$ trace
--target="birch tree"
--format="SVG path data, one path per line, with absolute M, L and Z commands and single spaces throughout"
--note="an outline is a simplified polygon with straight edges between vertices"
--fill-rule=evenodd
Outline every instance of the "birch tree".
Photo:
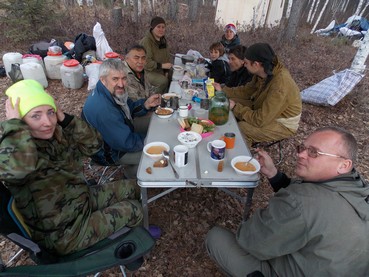
M 363 72 L 365 69 L 366 68 L 365 63 L 369 53 L 369 32 L 367 32 L 363 39 L 357 52 L 351 65 L 351 69 L 359 73 L 363 73 Z
M 326 1 L 319 15 L 313 28 L 311 31 L 311 34 L 313 34 L 316 29 L 317 25 L 318 25 L 321 18 L 329 2 L 329 0 L 326 0 Z
M 288 3 L 286 14 L 286 16 L 284 17 L 289 18 L 289 16 L 290 18 L 291 8 L 293 4 L 293 0 L 289 0 Z
M 313 13 L 315 6 L 316 0 L 313 0 L 310 8 L 309 11 L 307 19 L 308 24 L 309 23 L 311 23 L 313 15 Z
M 362 17 L 365 11 L 368 7 L 369 6 L 369 2 L 368 0 L 365 6 L 361 11 L 359 15 L 360 16 Z
M 364 2 L 364 0 L 359 0 L 359 2 L 355 12 L 354 11 L 354 15 L 359 15 L 360 12 L 363 4 Z

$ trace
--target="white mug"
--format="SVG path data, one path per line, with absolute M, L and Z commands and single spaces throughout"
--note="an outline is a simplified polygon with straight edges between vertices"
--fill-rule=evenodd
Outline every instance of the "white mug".
M 173 149 L 174 153 L 174 157 L 175 165 L 178 167 L 183 167 L 187 165 L 188 163 L 188 147 L 184 145 L 176 145 Z
M 186 105 L 181 105 L 179 108 L 179 116 L 182 117 L 188 117 L 188 111 L 189 113 L 188 108 Z
M 214 140 L 210 142 L 208 142 L 207 147 L 207 148 L 210 153 L 211 158 L 214 160 L 219 161 L 224 159 L 225 155 L 226 143 L 222 140 Z

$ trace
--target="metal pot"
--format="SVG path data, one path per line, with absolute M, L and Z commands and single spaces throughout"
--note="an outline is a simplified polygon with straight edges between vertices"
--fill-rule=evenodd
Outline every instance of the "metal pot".
M 189 55 L 183 55 L 182 57 L 181 55 L 181 60 L 183 64 L 190 63 L 194 62 L 195 58 L 193 56 Z

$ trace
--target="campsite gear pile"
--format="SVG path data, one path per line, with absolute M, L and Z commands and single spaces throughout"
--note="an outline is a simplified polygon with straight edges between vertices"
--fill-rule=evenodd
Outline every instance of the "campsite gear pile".
M 97 22 L 93 30 L 93 36 L 82 33 L 78 34 L 73 41 L 62 42 L 54 39 L 50 41 L 41 41 L 36 43 L 31 46 L 28 53 L 23 55 L 17 52 L 11 52 L 4 54 L 3 59 L 5 73 L 14 83 L 24 79 L 32 79 L 37 81 L 42 84 L 45 89 L 48 85 L 48 79 L 60 80 L 65 88 L 78 89 L 82 87 L 86 76 L 89 77 L 88 90 L 94 89 L 98 80 L 99 67 L 103 59 L 112 58 L 117 58 L 121 59 L 120 55 L 112 50 L 109 45 L 102 30 L 100 23 Z

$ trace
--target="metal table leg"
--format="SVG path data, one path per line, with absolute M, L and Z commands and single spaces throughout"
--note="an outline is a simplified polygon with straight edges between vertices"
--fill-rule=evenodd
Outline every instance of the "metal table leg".
M 141 198 L 143 210 L 143 225 L 147 230 L 149 226 L 148 217 L 148 203 L 147 188 L 143 187 L 139 187 L 141 188 Z
M 250 214 L 251 207 L 252 205 L 252 201 L 254 190 L 254 188 L 247 188 L 247 199 L 245 205 L 245 207 L 243 215 L 243 221 L 245 221 L 249 218 Z

